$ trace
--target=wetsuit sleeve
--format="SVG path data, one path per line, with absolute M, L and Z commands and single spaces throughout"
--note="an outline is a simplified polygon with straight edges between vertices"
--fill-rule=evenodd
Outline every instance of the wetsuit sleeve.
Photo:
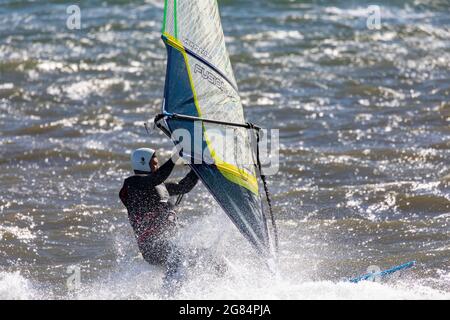
M 198 177 L 192 169 L 182 180 L 177 183 L 167 183 L 165 184 L 170 196 L 184 194 L 190 192 L 198 182 Z
M 162 184 L 170 175 L 175 165 L 175 164 L 172 160 L 172 158 L 171 158 L 161 166 L 156 172 L 151 174 L 153 184 L 156 186 Z

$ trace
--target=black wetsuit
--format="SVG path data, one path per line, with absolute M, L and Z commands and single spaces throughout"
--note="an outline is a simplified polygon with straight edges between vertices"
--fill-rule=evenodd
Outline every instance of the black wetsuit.
M 176 227 L 176 218 L 174 208 L 169 199 L 171 196 L 183 194 L 190 192 L 196 184 L 198 180 L 197 175 L 191 170 L 179 183 L 164 183 L 174 169 L 174 162 L 170 158 L 166 163 L 159 168 L 156 172 L 150 173 L 137 174 L 126 179 L 120 193 L 120 199 L 127 208 L 129 220 L 137 238 L 139 249 L 146 261 L 151 264 L 163 265 L 167 267 L 167 276 L 176 271 L 177 266 L 180 262 L 181 256 L 180 252 L 171 244 L 170 239 Z

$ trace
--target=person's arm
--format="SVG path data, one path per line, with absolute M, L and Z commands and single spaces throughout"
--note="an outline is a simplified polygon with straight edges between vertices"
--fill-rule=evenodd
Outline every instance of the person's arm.
M 165 182 L 170 175 L 175 165 L 175 164 L 180 157 L 183 149 L 179 146 L 176 146 L 176 150 L 175 151 L 171 156 L 171 158 L 167 161 L 155 172 L 150 175 L 152 182 L 154 186 L 159 185 Z
M 167 183 L 165 184 L 170 196 L 185 194 L 191 191 L 197 183 L 198 181 L 198 177 L 192 169 L 182 180 L 177 183 Z
M 157 171 L 151 174 L 151 178 L 154 185 L 159 185 L 163 183 L 170 175 L 175 165 L 175 164 L 171 157 L 170 159 L 165 162 Z

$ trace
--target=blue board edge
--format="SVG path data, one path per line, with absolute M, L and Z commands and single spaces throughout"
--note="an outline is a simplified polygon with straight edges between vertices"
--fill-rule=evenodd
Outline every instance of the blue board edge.
M 411 261 L 406 263 L 399 265 L 393 267 L 379 272 L 373 273 L 364 274 L 364 275 L 354 278 L 350 279 L 349 282 L 353 283 L 357 283 L 363 281 L 372 280 L 376 278 L 376 277 L 380 277 L 382 278 L 394 273 L 400 271 L 412 268 L 416 265 L 416 261 Z

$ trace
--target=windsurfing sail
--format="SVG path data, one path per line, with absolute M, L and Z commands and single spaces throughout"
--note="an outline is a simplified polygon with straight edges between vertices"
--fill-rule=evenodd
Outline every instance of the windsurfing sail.
M 165 4 L 162 37 L 167 49 L 168 56 L 164 94 L 163 113 L 166 134 L 171 134 L 173 141 L 177 142 L 173 135 L 175 131 L 183 129 L 191 134 L 192 138 L 190 148 L 185 148 L 182 156 L 190 158 L 190 165 L 219 204 L 232 221 L 259 253 L 265 257 L 272 257 L 274 251 L 273 238 L 270 234 L 259 191 L 256 161 L 251 146 L 252 126 L 245 122 L 243 108 L 225 42 L 218 7 L 216 0 L 166 0 Z M 234 139 L 229 139 L 231 133 Z

